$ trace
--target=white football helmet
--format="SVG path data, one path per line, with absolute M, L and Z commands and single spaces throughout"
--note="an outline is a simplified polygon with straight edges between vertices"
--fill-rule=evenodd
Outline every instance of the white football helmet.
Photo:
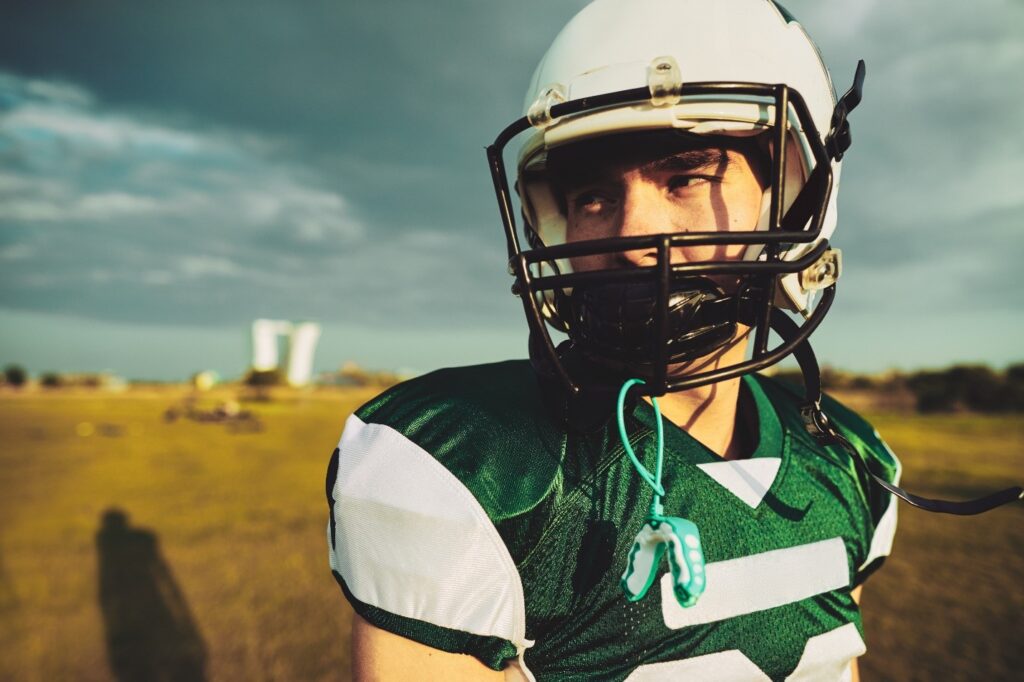
M 573 18 L 558 35 L 536 69 L 527 93 L 523 117 L 504 130 L 487 150 L 507 238 L 515 292 L 522 297 L 532 332 L 531 357 L 557 374 L 571 391 L 578 391 L 589 378 L 573 371 L 566 357 L 575 354 L 618 375 L 627 369 L 646 378 L 652 396 L 728 378 L 775 363 L 811 334 L 829 307 L 840 268 L 839 253 L 828 243 L 837 223 L 836 199 L 842 154 L 850 144 L 846 114 L 859 102 L 864 64 L 859 64 L 854 86 L 837 104 L 829 74 L 808 34 L 786 10 L 771 0 L 596 0 Z M 753 137 L 772 163 L 755 232 L 690 232 L 567 243 L 565 207 L 547 163 L 551 151 L 600 137 L 675 130 L 687 136 Z M 756 328 L 753 358 L 740 364 L 682 378 L 669 377 L 668 365 L 710 353 L 733 338 L 738 320 Z M 659 248 L 659 264 L 625 273 L 621 270 L 574 272 L 569 260 L 575 255 Z M 671 263 L 672 247 L 709 244 L 743 244 L 742 260 Z M 798 312 L 805 320 L 798 334 L 773 350 L 767 347 L 768 331 L 780 309 Z M 522 233 L 517 230 L 507 178 L 506 155 L 512 158 L 523 220 Z M 737 291 L 722 291 L 708 275 L 728 275 L 742 282 Z M 568 341 L 555 348 L 548 325 L 568 335 Z

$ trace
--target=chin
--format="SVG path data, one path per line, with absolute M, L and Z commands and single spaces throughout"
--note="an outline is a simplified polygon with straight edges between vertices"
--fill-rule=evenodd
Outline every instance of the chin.
M 714 369 L 722 364 L 723 359 L 729 359 L 737 355 L 741 356 L 739 362 L 745 357 L 747 344 L 751 330 L 748 325 L 738 324 L 736 334 L 733 339 L 720 348 L 706 355 L 682 362 L 669 365 L 667 374 L 670 379 L 677 379 L 701 372 Z M 725 364 L 735 364 L 735 360 Z

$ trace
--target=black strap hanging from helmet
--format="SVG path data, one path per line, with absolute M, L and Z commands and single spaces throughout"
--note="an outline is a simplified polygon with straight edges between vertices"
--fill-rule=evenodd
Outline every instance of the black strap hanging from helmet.
M 880 486 L 913 506 L 931 512 L 961 515 L 974 515 L 986 512 L 1008 503 L 1024 499 L 1024 488 L 1016 486 L 992 493 L 983 497 L 965 501 L 952 501 L 926 498 L 909 493 L 873 472 L 857 450 L 832 424 L 821 408 L 821 386 L 819 366 L 809 342 L 805 340 L 795 349 L 794 354 L 802 373 L 805 386 L 805 402 L 801 409 L 806 430 L 823 446 L 838 445 L 846 449 L 857 464 Z M 772 320 L 772 328 L 784 339 L 793 335 L 798 331 L 796 324 L 784 313 L 776 310 Z
M 825 138 L 825 145 L 831 157 L 837 161 L 841 161 L 845 153 L 851 145 L 852 139 L 849 123 L 847 119 L 848 114 L 861 102 L 866 68 L 864 60 L 859 60 L 856 69 L 853 83 L 849 90 L 839 99 L 833 112 L 831 123 L 831 129 Z

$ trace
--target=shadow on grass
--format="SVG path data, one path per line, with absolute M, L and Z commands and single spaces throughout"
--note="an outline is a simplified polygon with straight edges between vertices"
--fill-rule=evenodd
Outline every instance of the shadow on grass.
M 106 631 L 106 642 L 111 669 L 118 682 L 178 680 L 201 681 L 206 679 L 206 646 L 193 619 L 187 603 L 159 549 L 157 536 L 148 529 L 130 527 L 126 513 L 118 509 L 109 509 L 103 513 L 96 540 L 99 557 L 99 599 Z

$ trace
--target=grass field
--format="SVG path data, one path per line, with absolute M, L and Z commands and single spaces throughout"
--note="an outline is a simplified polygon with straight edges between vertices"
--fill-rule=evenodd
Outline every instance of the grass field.
M 242 403 L 257 419 L 231 422 L 167 421 L 165 411 L 183 400 L 185 389 L 164 388 L 113 394 L 68 391 L 0 396 L 0 514 L 0 680 L 108 680 L 188 678 L 218 680 L 348 680 L 347 635 L 351 614 L 326 568 L 323 472 L 347 414 L 371 394 L 360 390 L 276 394 L 273 401 Z M 1021 680 L 1024 658 L 1019 640 L 1024 622 L 1024 504 L 973 519 L 930 515 L 903 506 L 894 557 L 867 585 L 863 600 L 869 652 L 862 665 L 865 680 Z M 923 494 L 966 495 L 1024 479 L 1024 418 L 967 416 L 939 417 L 869 414 L 905 463 L 904 482 Z M 230 394 L 204 395 L 202 409 Z

